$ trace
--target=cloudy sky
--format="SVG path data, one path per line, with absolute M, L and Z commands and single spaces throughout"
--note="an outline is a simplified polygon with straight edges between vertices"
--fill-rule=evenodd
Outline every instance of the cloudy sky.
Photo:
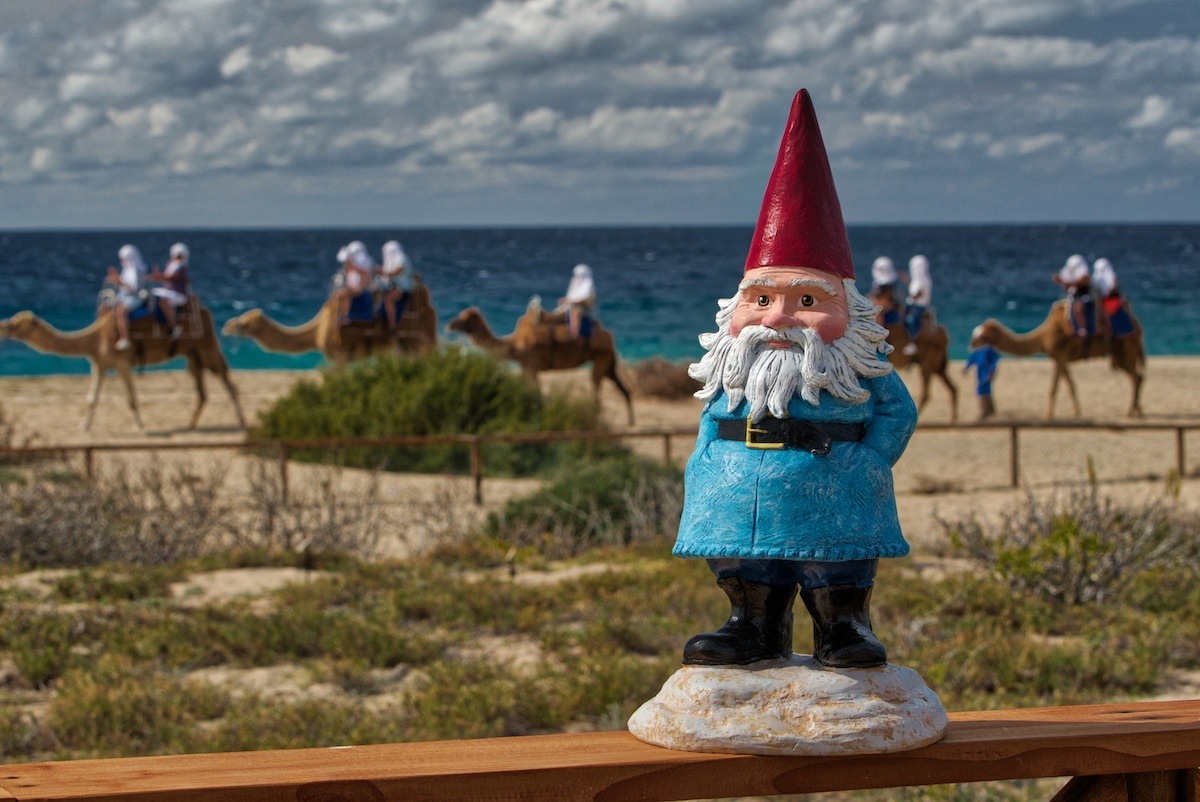
M 814 98 L 846 217 L 851 222 L 1200 221 L 1200 2 L 1188 0 L 299 0 L 0 0 L 0 228 L 56 227 L 361 226 L 632 223 L 753 223 L 793 93 L 805 85 Z

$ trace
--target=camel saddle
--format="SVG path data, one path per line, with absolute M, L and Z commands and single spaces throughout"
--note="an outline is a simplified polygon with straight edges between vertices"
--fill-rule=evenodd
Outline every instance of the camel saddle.
M 170 339 L 170 329 L 157 307 L 155 298 L 151 298 L 145 313 L 129 320 L 129 338 L 133 341 L 145 340 Z M 204 335 L 200 300 L 192 293 L 184 305 L 176 309 L 176 321 L 182 330 L 179 340 L 201 339 Z
M 541 308 L 531 308 L 525 314 L 522 319 L 531 324 L 527 330 L 531 339 L 530 345 L 539 346 L 569 344 L 578 341 L 571 334 L 564 312 L 547 311 Z M 593 334 L 600 328 L 598 323 L 593 319 Z

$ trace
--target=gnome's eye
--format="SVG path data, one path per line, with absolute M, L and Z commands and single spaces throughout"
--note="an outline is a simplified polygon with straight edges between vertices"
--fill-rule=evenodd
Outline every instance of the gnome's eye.
M 766 295 L 759 295 L 755 300 L 756 305 L 761 308 L 769 307 L 771 303 L 770 297 Z
M 810 307 L 815 304 L 815 300 L 813 296 L 805 294 L 801 296 L 800 301 L 801 305 L 805 307 Z

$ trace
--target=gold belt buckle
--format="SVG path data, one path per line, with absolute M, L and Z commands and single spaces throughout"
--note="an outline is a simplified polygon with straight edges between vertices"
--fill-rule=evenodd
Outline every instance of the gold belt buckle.
M 762 450 L 779 450 L 784 448 L 784 442 L 774 443 L 770 442 L 762 443 L 753 440 L 751 435 L 758 434 L 768 434 L 767 430 L 753 427 L 749 417 L 746 420 L 745 445 L 748 448 Z

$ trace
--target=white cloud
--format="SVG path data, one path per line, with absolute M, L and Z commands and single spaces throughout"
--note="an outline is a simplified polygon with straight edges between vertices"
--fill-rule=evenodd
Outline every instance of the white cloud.
M 223 77 L 229 78 L 243 72 L 253 64 L 253 60 L 250 45 L 243 45 L 230 52 L 220 63 L 220 72 Z
M 1004 158 L 1014 156 L 1022 156 L 1041 151 L 1063 143 L 1067 139 L 1062 133 L 1046 133 L 1032 136 L 1009 138 L 991 143 L 986 150 L 987 155 L 992 158 Z
M 1168 149 L 1194 155 L 1200 155 L 1200 128 L 1194 127 L 1178 127 L 1171 130 L 1167 135 L 1164 141 L 1164 146 Z
M 963 46 L 943 51 L 931 51 L 918 54 L 916 60 L 917 64 L 931 71 L 953 76 L 968 76 L 990 71 L 1013 73 L 1033 73 L 1049 70 L 1068 70 L 1094 67 L 1104 63 L 1108 55 L 1106 49 L 1088 42 L 1056 37 L 973 36 Z
M 286 47 L 283 51 L 284 59 L 289 69 L 297 76 L 303 76 L 347 58 L 327 47 L 305 43 L 300 45 Z
M 1144 99 L 1141 110 L 1127 121 L 1127 125 L 1135 129 L 1159 127 L 1165 123 L 1171 115 L 1172 105 L 1171 101 L 1158 95 L 1150 95 Z

